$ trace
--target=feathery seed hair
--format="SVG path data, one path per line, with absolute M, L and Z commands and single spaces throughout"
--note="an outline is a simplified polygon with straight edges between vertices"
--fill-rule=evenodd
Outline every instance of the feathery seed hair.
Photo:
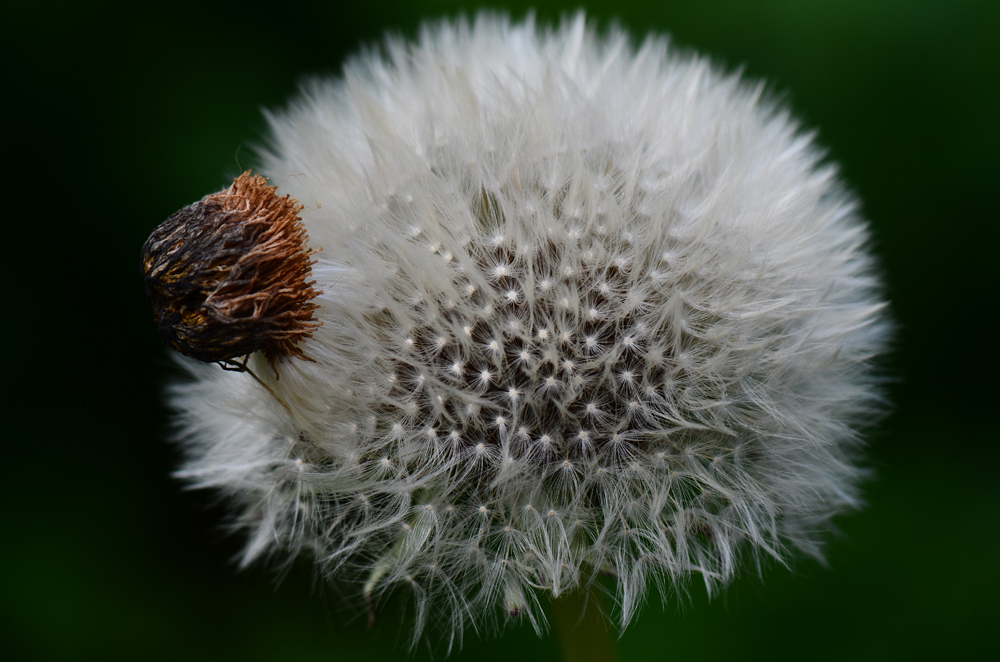
M 358 594 L 372 602 L 397 586 L 413 594 L 418 635 L 428 619 L 445 623 L 446 636 L 518 616 L 542 627 L 539 595 L 579 590 L 601 572 L 615 576 L 619 622 L 628 624 L 651 580 L 671 587 L 698 573 L 711 589 L 730 581 L 742 563 L 799 552 L 818 557 L 832 516 L 859 505 L 858 429 L 878 416 L 882 404 L 871 362 L 885 347 L 888 329 L 863 219 L 812 139 L 755 87 L 651 36 L 637 48 L 617 29 L 600 38 L 580 14 L 553 30 L 483 14 L 472 20 L 425 25 L 416 44 L 389 38 L 383 50 L 351 60 L 342 79 L 314 82 L 287 110 L 271 115 L 272 142 L 261 169 L 300 203 L 310 246 L 323 248 L 314 265 L 316 326 L 295 337 L 296 348 L 314 361 L 286 361 L 264 376 L 289 409 L 244 376 L 189 362 L 193 380 L 171 391 L 188 457 L 181 477 L 230 496 L 249 538 L 243 558 L 311 556 L 323 573 L 356 582 Z

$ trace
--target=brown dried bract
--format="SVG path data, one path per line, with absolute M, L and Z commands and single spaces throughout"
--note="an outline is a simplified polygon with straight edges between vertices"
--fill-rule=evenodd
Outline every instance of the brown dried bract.
M 261 350 L 273 366 L 276 360 L 292 356 L 308 360 L 299 346 L 321 324 L 314 319 L 315 304 L 310 301 L 319 294 L 310 280 L 313 250 L 306 249 L 306 231 L 298 215 L 303 206 L 288 195 L 278 197 L 275 186 L 268 186 L 265 179 L 246 172 L 237 177 L 229 189 L 212 194 L 178 211 L 155 229 L 142 248 L 142 268 L 148 299 L 155 312 L 159 330 L 166 343 L 179 352 L 206 362 L 223 362 Z

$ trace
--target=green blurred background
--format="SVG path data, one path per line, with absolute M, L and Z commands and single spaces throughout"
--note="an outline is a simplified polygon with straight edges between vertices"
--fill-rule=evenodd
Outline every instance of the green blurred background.
M 3 246 L 4 428 L 0 560 L 0 655 L 7 659 L 371 660 L 404 658 L 406 637 L 385 620 L 373 631 L 302 563 L 280 583 L 266 568 L 238 572 L 231 561 L 242 541 L 220 529 L 226 509 L 209 494 L 186 492 L 168 475 L 178 462 L 160 392 L 172 369 L 144 299 L 137 252 L 151 229 L 178 208 L 226 185 L 230 176 L 253 164 L 252 145 L 263 138 L 262 108 L 281 107 L 307 74 L 338 75 L 345 57 L 390 29 L 412 35 L 420 19 L 475 10 L 474 2 L 232 3 L 20 2 L 5 3 L 4 57 L 5 157 L 9 170 Z M 615 18 L 634 33 L 669 32 L 677 45 L 710 54 L 719 64 L 765 80 L 818 135 L 865 204 L 900 329 L 889 364 L 895 412 L 869 436 L 875 479 L 866 486 L 867 509 L 838 519 L 843 534 L 830 541 L 828 569 L 807 560 L 742 577 L 712 602 L 694 582 L 687 600 L 654 598 L 616 644 L 621 660 L 997 658 L 1000 585 L 1000 448 L 997 432 L 997 237 L 1000 141 L 1000 2 L 927 1 L 587 2 L 589 15 L 603 22 Z M 559 655 L 555 641 L 521 626 L 489 641 L 470 636 L 454 660 L 547 660 Z M 538 2 L 538 17 L 553 20 L 578 5 Z M 521 17 L 530 4 L 498 5 Z

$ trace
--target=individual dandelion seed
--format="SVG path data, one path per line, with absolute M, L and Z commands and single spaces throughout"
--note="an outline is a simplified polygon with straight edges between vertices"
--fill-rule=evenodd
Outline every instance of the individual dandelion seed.
M 306 356 L 313 361 L 285 361 L 272 387 L 288 408 L 262 407 L 261 389 L 238 376 L 190 362 L 192 379 L 171 391 L 186 454 L 183 478 L 230 495 L 248 539 L 243 562 L 309 555 L 322 573 L 355 585 L 359 604 L 374 607 L 397 589 L 415 601 L 414 637 L 431 621 L 455 644 L 468 626 L 481 632 L 510 618 L 524 618 L 542 630 L 540 598 L 584 591 L 599 573 L 614 577 L 618 623 L 627 625 L 651 582 L 671 586 L 699 574 L 713 591 L 767 556 L 783 560 L 798 552 L 819 558 L 832 516 L 859 505 L 860 432 L 883 408 L 873 363 L 886 346 L 889 326 L 857 205 L 807 134 L 754 87 L 652 37 L 636 49 L 619 30 L 600 37 L 581 15 L 552 30 L 484 13 L 471 22 L 428 24 L 415 45 L 391 39 L 385 51 L 349 62 L 344 79 L 315 82 L 288 110 L 271 115 L 271 149 L 261 155 L 261 169 L 298 200 L 324 201 L 301 211 L 302 239 L 324 246 L 311 273 L 324 293 L 301 301 L 308 329 L 274 350 L 263 337 L 239 346 L 259 357 Z M 204 354 L 211 360 L 227 360 L 228 350 Z

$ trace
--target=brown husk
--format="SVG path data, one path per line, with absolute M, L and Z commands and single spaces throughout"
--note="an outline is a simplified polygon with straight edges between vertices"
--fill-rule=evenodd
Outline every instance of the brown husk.
M 223 362 L 261 350 L 272 365 L 289 356 L 308 360 L 299 345 L 321 324 L 313 317 L 317 305 L 310 301 L 319 294 L 310 280 L 313 250 L 308 249 L 305 229 L 298 214 L 303 206 L 288 195 L 278 197 L 275 186 L 267 186 L 265 178 L 246 172 L 235 179 L 232 186 L 181 209 L 153 231 L 142 250 L 142 268 L 149 302 L 154 309 L 160 333 L 168 345 L 186 355 L 208 362 Z

